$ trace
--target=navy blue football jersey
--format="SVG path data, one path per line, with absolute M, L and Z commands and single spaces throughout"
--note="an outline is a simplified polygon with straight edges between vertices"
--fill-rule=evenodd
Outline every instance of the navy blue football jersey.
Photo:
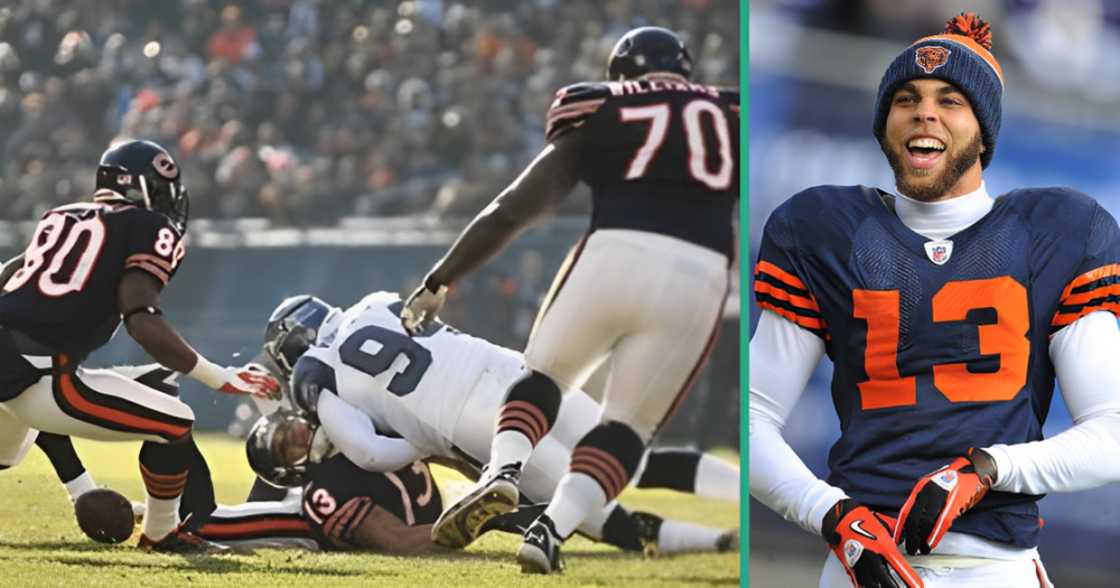
M 324 529 L 324 523 L 340 508 L 353 498 L 367 496 L 372 499 L 372 504 L 392 513 L 407 525 L 433 524 L 442 511 L 442 497 L 426 463 L 419 461 L 394 472 L 380 473 L 363 470 L 340 453 L 321 462 L 308 465 L 309 482 L 303 492 L 303 509 L 320 544 L 326 548 L 334 545 Z
M 574 131 L 583 135 L 579 176 L 591 187 L 593 208 L 590 229 L 619 228 L 659 233 L 689 241 L 733 257 L 734 241 L 732 225 L 733 210 L 739 191 L 739 92 L 684 82 L 683 78 L 651 77 L 644 80 L 574 84 L 559 90 L 547 114 L 546 137 L 549 142 Z
M 1111 215 L 1086 195 L 1062 188 L 1016 190 L 997 198 L 989 214 L 944 242 L 934 242 L 908 229 L 893 212 L 893 198 L 869 187 L 818 186 L 798 194 L 779 207 L 767 221 L 755 273 L 755 294 L 760 307 L 777 313 L 821 337 L 834 364 L 832 396 L 843 433 L 829 453 L 829 482 L 870 507 L 896 514 L 918 479 L 974 447 L 1039 441 L 1051 401 L 1055 375 L 1048 348 L 1051 335 L 1086 313 L 1101 310 L 1119 312 L 1114 287 L 1120 280 L 1120 231 Z M 1035 546 L 1040 525 L 1036 501 L 1040 496 L 992 492 L 953 524 L 954 530 L 1021 547 Z
M 90 203 L 66 205 L 49 211 L 42 217 L 24 254 L 23 265 L 6 283 L 0 299 L 0 325 L 16 330 L 58 353 L 66 353 L 79 360 L 108 341 L 120 323 L 122 309 L 118 309 L 118 289 L 123 274 L 129 270 L 143 271 L 165 285 L 172 279 L 185 255 L 185 248 L 181 234 L 165 215 L 129 204 Z

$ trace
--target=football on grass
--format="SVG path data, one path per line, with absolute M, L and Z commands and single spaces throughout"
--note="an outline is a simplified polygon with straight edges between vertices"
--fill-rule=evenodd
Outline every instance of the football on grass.
M 131 504 L 126 497 L 110 489 L 102 488 L 89 491 L 81 495 L 75 503 L 75 514 L 80 528 L 87 536 L 96 541 L 104 543 L 121 543 L 131 536 L 134 526 L 134 514 Z

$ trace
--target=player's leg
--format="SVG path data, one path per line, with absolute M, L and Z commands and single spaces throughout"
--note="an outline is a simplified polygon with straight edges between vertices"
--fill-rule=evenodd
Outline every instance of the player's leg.
M 682 448 L 651 448 L 647 453 L 635 479 L 634 485 L 639 488 L 659 488 L 670 489 L 705 497 L 737 502 L 740 497 L 740 471 L 738 467 L 729 462 L 714 456 L 694 449 Z
M 38 434 L 36 430 L 32 429 L 17 416 L 4 409 L 4 405 L 0 403 L 0 471 L 20 464 L 33 445 Z
M 605 285 L 603 278 L 621 269 L 620 262 L 601 242 L 597 235 L 592 235 L 559 273 L 541 309 L 524 354 L 529 372 L 512 386 L 499 413 L 490 462 L 492 469 L 511 463 L 525 463 L 537 442 L 551 431 L 558 417 L 563 393 L 582 385 L 606 357 L 619 329 L 614 300 L 601 295 Z
M 519 502 L 518 485 L 522 469 L 537 445 L 552 430 L 560 411 L 562 392 L 580 385 L 604 359 L 614 337 L 609 330 L 615 328 L 613 301 L 599 296 L 603 285 L 601 276 L 619 271 L 618 262 L 596 245 L 594 234 L 584 252 L 568 273 L 562 272 L 556 282 L 561 285 L 542 309 L 541 316 L 530 338 L 524 357 L 529 371 L 513 384 L 499 409 L 487 467 L 483 476 L 470 492 L 448 508 L 435 524 L 433 537 L 439 544 L 450 547 L 462 547 L 474 540 L 480 527 L 490 518 L 513 509 Z M 588 304 L 588 300 L 603 300 L 603 305 Z
M 529 530 L 518 556 L 524 571 L 546 573 L 553 571 L 558 563 L 558 545 L 577 528 L 586 516 L 601 509 L 618 495 L 634 475 L 646 445 L 682 399 L 707 355 L 718 331 L 727 284 L 726 269 L 719 266 L 719 260 L 683 256 L 666 260 L 676 271 L 697 273 L 694 280 L 677 279 L 675 284 L 661 283 L 656 295 L 633 300 L 638 319 L 634 323 L 647 326 L 626 336 L 616 343 L 612 352 L 612 365 L 605 390 L 602 423 L 590 431 L 573 449 L 570 468 L 539 524 Z
M 296 548 L 318 550 L 318 543 L 310 525 L 302 514 L 302 488 L 293 488 L 288 490 L 283 500 L 250 502 L 238 505 L 217 505 L 206 521 L 196 532 L 201 537 L 239 548 Z
M 159 550 L 212 551 L 216 546 L 204 544 L 182 544 L 195 539 L 179 532 L 178 506 L 192 461 L 200 457 L 191 434 L 194 412 L 177 398 L 136 382 L 111 370 L 88 370 L 70 365 L 60 356 L 50 376 L 45 376 L 7 404 L 8 408 L 22 420 L 41 430 L 102 441 L 144 440 L 140 453 L 140 469 L 147 493 L 141 545 Z
M 74 448 L 70 437 L 52 433 L 40 432 L 34 442 L 47 456 L 57 476 L 73 502 L 82 494 L 96 488 L 96 484 L 82 463 Z

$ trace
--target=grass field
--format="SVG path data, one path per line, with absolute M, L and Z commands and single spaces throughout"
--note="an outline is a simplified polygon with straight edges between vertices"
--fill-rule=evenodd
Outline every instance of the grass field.
M 648 560 L 576 537 L 566 544 L 564 552 L 569 569 L 561 576 L 541 577 L 522 576 L 512 558 L 519 540 L 511 535 L 489 534 L 465 552 L 439 558 L 402 558 L 368 554 L 316 553 L 301 551 L 262 550 L 253 554 L 204 558 L 142 553 L 134 547 L 139 529 L 127 543 L 113 547 L 89 541 L 77 527 L 68 498 L 42 453 L 34 448 L 23 463 L 0 474 L 0 588 L 31 586 L 317 586 L 389 585 L 402 587 L 435 586 L 641 586 L 739 585 L 739 556 L 735 554 L 674 556 Z M 143 493 L 137 465 L 138 443 L 105 444 L 75 440 L 78 451 L 99 485 L 112 487 L 134 500 L 142 500 Z M 698 499 L 669 491 L 629 491 L 622 497 L 626 505 L 686 520 L 720 526 L 736 526 L 739 519 L 738 507 L 719 501 Z M 242 441 L 227 436 L 202 435 L 198 441 L 212 468 L 219 503 L 238 503 L 246 496 L 253 476 L 245 462 Z M 459 478 L 456 473 L 433 467 L 441 481 Z

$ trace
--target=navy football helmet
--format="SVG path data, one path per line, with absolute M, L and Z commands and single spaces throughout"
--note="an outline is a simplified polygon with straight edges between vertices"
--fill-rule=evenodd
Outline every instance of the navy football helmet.
M 673 72 L 690 79 L 692 68 L 692 60 L 686 47 L 679 37 L 670 30 L 659 27 L 640 27 L 627 32 L 616 44 L 612 50 L 607 65 L 607 76 L 610 81 L 633 79 L 652 72 Z
M 260 478 L 277 487 L 291 487 L 302 486 L 306 481 L 306 469 L 310 459 L 311 445 L 318 427 L 316 423 L 296 412 L 282 409 L 270 415 L 262 416 L 253 426 L 246 441 L 246 451 L 249 465 Z
M 134 140 L 115 145 L 106 150 L 101 157 L 97 171 L 95 200 L 123 199 L 167 216 L 180 231 L 185 231 L 189 214 L 189 195 L 181 181 L 179 165 L 163 147 L 153 142 L 144 140 Z
M 300 295 L 287 298 L 278 305 L 269 318 L 264 337 L 264 351 L 282 372 L 283 379 L 289 378 L 297 360 L 315 343 L 319 330 L 328 317 L 342 311 L 311 295 Z

